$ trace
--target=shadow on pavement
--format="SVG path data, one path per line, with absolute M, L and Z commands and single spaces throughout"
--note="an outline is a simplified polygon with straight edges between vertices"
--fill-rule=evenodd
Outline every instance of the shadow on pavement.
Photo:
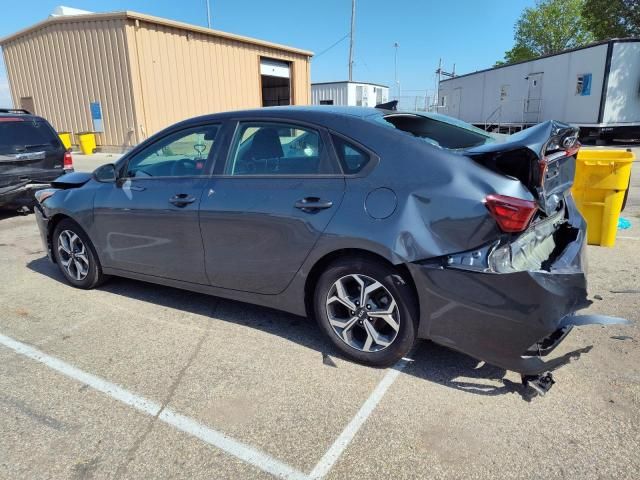
M 343 358 L 340 352 L 328 342 L 313 320 L 267 308 L 198 293 L 122 278 L 114 277 L 98 288 L 116 295 L 205 316 L 255 329 L 284 338 L 319 352 L 318 360 L 330 367 L 336 367 L 330 356 Z M 515 393 L 529 402 L 532 397 L 529 388 L 504 378 L 506 373 L 504 369 L 490 365 L 463 354 L 427 341 L 419 341 L 413 351 L 413 361 L 402 372 L 449 388 L 477 395 L 492 396 Z M 67 285 L 57 266 L 43 257 L 26 264 L 31 270 Z
M 0 221 L 11 218 L 28 215 L 32 213 L 31 211 L 27 212 L 19 212 L 17 208 L 13 208 L 9 209 L 0 209 Z

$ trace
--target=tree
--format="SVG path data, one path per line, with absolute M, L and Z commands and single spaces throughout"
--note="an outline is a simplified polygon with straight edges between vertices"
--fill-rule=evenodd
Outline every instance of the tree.
M 586 24 L 597 40 L 603 40 L 613 38 L 640 36 L 640 1 L 636 0 L 585 0 L 582 9 L 582 16 Z
M 582 16 L 585 0 L 537 0 L 535 7 L 525 9 L 514 27 L 515 33 L 515 46 L 506 52 L 504 62 L 509 63 L 526 60 L 541 56 L 584 45 L 593 41 L 594 37 Z M 627 0 L 631 3 L 635 0 Z

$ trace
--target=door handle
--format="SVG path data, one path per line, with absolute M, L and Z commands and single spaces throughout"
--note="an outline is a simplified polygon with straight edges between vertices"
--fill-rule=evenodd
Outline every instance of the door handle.
M 315 212 L 319 210 L 327 209 L 332 207 L 333 203 L 332 201 L 323 200 L 317 197 L 306 197 L 302 199 L 295 202 L 294 206 L 299 209 L 307 213 L 311 213 Z
M 196 198 L 188 194 L 176 194 L 169 199 L 169 202 L 178 207 L 184 207 L 189 204 L 195 202 Z

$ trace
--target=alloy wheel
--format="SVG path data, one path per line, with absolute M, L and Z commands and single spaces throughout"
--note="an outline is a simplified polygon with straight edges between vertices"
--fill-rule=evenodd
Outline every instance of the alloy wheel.
M 326 311 L 330 325 L 337 336 L 349 346 L 364 352 L 375 352 L 383 350 L 393 343 L 398 334 L 400 323 L 400 314 L 396 301 L 384 285 L 371 277 L 360 274 L 351 274 L 342 277 L 332 284 L 327 295 L 326 304 Z
M 86 247 L 78 235 L 72 231 L 68 230 L 64 230 L 59 234 L 58 241 L 58 251 L 61 264 L 70 277 L 78 281 L 82 281 L 87 275 L 90 267 L 88 253 Z

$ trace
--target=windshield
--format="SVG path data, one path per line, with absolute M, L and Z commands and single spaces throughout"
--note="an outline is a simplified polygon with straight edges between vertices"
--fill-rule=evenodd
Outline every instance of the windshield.
M 57 148 L 60 144 L 58 138 L 50 127 L 45 123 L 38 121 L 26 120 L 22 118 L 10 117 L 4 117 L 0 119 L 0 154 L 14 154 L 29 151 L 36 149 Z
M 369 117 L 375 121 L 397 129 L 419 138 L 431 144 L 448 149 L 465 149 L 493 142 L 496 140 L 486 132 L 469 124 L 453 118 L 438 114 L 416 113 L 390 113 L 386 114 L 382 113 Z

